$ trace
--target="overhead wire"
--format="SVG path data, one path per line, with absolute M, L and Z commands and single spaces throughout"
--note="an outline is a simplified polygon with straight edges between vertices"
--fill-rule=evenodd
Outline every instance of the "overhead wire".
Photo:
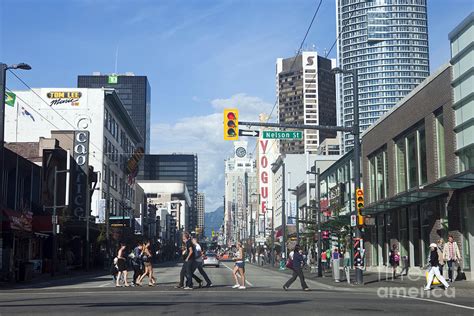
M 310 23 L 300 44 L 297 54 L 293 59 L 292 65 L 288 71 L 288 73 L 291 73 L 295 64 L 297 59 L 301 53 L 305 42 L 308 35 L 312 27 L 318 13 L 321 7 L 323 0 L 320 0 L 318 5 L 313 15 Z M 277 96 L 277 98 L 268 117 L 266 121 L 267 122 L 270 120 L 273 113 L 276 107 L 279 102 L 279 96 Z M 267 150 L 270 151 L 273 147 L 273 146 L 276 142 L 277 141 L 273 141 L 271 147 Z M 253 152 L 252 157 L 258 145 L 258 142 L 257 142 Z

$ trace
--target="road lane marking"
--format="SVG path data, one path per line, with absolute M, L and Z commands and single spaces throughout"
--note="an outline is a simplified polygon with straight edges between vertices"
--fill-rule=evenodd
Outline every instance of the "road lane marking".
M 101 288 L 108 286 L 109 286 L 112 284 L 109 282 L 106 283 L 99 286 Z
M 222 263 L 226 268 L 233 272 L 233 269 L 229 267 L 224 263 Z M 251 283 L 246 279 L 245 283 L 246 281 L 246 285 L 247 284 L 252 287 L 253 287 L 253 284 Z
M 457 304 L 441 301 L 423 298 L 408 296 L 393 294 L 389 295 L 392 296 L 401 298 L 405 298 L 423 301 L 451 306 L 462 308 L 470 310 L 474 310 L 474 307 L 467 306 L 463 305 Z

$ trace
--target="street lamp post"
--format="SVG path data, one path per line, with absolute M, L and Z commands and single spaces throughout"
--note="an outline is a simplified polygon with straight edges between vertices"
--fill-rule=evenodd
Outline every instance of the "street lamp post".
M 4 189 L 3 178 L 4 178 L 2 174 L 5 169 L 4 166 L 4 142 L 5 120 L 5 103 L 6 81 L 6 71 L 10 69 L 15 69 L 30 70 L 31 66 L 25 63 L 14 64 L 9 66 L 9 65 L 0 62 L 0 93 L 1 97 L 0 106 L 0 157 L 1 161 L 0 186 L 0 199 L 3 200 Z
M 289 187 L 288 191 L 293 193 L 296 197 L 296 214 L 295 218 L 296 222 L 296 239 L 298 245 L 299 243 L 300 238 L 299 229 L 299 201 L 298 188 L 294 189 L 290 189 Z M 291 206 L 290 207 L 291 209 Z
M 353 154 L 354 156 L 354 181 L 356 189 L 361 187 L 360 170 L 360 157 L 361 153 L 359 117 L 358 90 L 358 72 L 356 68 L 351 70 L 344 70 L 338 67 L 332 69 L 332 72 L 337 73 L 348 74 L 352 75 L 353 81 L 353 118 L 352 132 L 354 140 Z M 354 229 L 355 229 L 355 238 L 360 240 L 360 252 L 363 253 L 363 248 L 362 233 L 360 227 L 356 225 Z M 356 266 L 356 284 L 363 284 L 363 271 L 360 267 Z M 357 215 L 356 206 L 351 213 L 352 216 Z

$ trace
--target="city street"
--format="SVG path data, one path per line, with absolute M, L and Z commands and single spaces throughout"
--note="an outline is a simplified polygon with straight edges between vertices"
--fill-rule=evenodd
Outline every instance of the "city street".
M 428 294 L 444 296 L 440 298 L 427 296 L 427 292 L 422 292 L 416 298 L 396 297 L 378 298 L 377 289 L 356 287 L 346 288 L 336 288 L 311 280 L 306 280 L 313 291 L 303 293 L 297 280 L 289 291 L 283 291 L 282 284 L 289 278 L 286 274 L 246 264 L 248 281 L 246 290 L 236 290 L 231 288 L 233 281 L 231 273 L 233 262 L 222 262 L 220 268 L 205 268 L 215 287 L 189 291 L 175 289 L 181 265 L 172 264 L 158 267 L 154 270 L 159 283 L 158 287 L 124 288 L 115 288 L 109 275 L 89 275 L 46 282 L 0 291 L 0 315 L 29 315 L 33 314 L 54 315 L 115 314 L 134 315 L 146 314 L 171 315 L 199 314 L 210 315 L 287 315 L 296 311 L 298 315 L 313 315 L 333 313 L 340 314 L 388 314 L 399 315 L 404 313 L 470 315 L 474 313 L 474 304 L 471 296 L 456 295 L 456 297 L 449 297 L 453 292 L 446 293 L 440 289 L 433 290 Z

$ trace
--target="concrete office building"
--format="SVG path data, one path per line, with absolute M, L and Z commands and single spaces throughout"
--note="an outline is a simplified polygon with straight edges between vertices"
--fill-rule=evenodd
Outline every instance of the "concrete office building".
M 197 195 L 197 226 L 199 229 L 200 233 L 203 233 L 204 231 L 205 224 L 204 220 L 205 206 L 205 194 L 201 192 L 200 191 Z
M 191 208 L 191 198 L 185 182 L 176 180 L 139 180 L 138 183 L 143 189 L 147 198 L 148 212 L 147 216 L 142 219 L 144 225 L 149 227 L 149 232 L 154 236 L 161 239 L 166 242 L 179 243 L 179 233 L 185 231 L 189 225 L 189 216 Z M 159 225 L 156 224 L 159 218 Z
M 307 173 L 316 164 L 321 173 L 338 160 L 342 156 L 334 155 L 311 155 L 307 156 L 298 154 L 289 154 L 280 156 L 272 167 L 273 179 L 273 199 L 272 203 L 274 208 L 274 227 L 275 231 L 281 231 L 283 227 L 283 208 L 285 208 L 286 225 L 292 227 L 290 232 L 289 228 L 286 232 L 294 233 L 296 230 L 296 217 L 303 218 L 308 217 L 308 207 L 311 196 L 314 198 L 314 185 L 306 185 L 311 183 L 311 179 Z M 295 190 L 300 187 L 296 195 L 287 190 Z M 308 188 L 311 193 L 307 196 Z
M 255 223 L 257 206 L 257 184 L 255 160 L 250 155 L 247 150 L 248 143 L 244 141 L 234 142 L 234 155 L 225 161 L 225 193 L 224 216 L 224 228 L 225 244 L 231 245 L 240 240 L 248 239 L 251 234 L 251 223 Z
M 136 211 L 139 206 L 135 205 L 136 197 L 133 183 L 134 179 L 127 171 L 127 165 L 130 161 L 137 147 L 143 140 L 117 95 L 112 89 L 47 88 L 43 88 L 32 91 L 14 91 L 16 98 L 16 103 L 14 107 L 6 106 L 6 116 L 5 120 L 6 130 L 5 139 L 9 142 L 37 142 L 39 137 L 58 139 L 61 147 L 72 151 L 77 131 L 89 131 L 88 140 L 89 145 L 86 149 L 89 165 L 93 167 L 95 172 L 99 172 L 101 180 L 98 185 L 101 193 L 92 195 L 91 215 L 98 217 L 99 222 L 104 223 L 106 214 L 99 214 L 99 200 L 104 199 L 109 201 L 108 206 L 110 216 L 118 216 L 129 215 L 130 208 Z
M 335 77 L 330 71 L 335 64 L 334 60 L 327 59 L 319 55 L 315 52 L 303 52 L 295 57 L 285 59 L 281 58 L 277 59 L 276 72 L 279 122 L 287 124 L 326 125 L 335 126 L 337 121 L 336 116 L 336 98 Z M 303 140 L 295 140 L 281 141 L 280 151 L 284 154 L 297 154 L 306 153 L 316 154 L 320 143 L 329 137 L 337 137 L 335 132 L 311 130 L 305 130 Z
M 143 167 L 145 167 L 139 171 L 138 178 L 140 181 L 145 180 L 168 180 L 172 181 L 177 180 L 185 183 L 191 199 L 191 206 L 188 217 L 188 221 L 185 229 L 193 232 L 196 228 L 198 223 L 197 201 L 198 187 L 198 158 L 196 154 L 153 154 L 153 155 L 144 155 Z
M 102 74 L 94 71 L 93 75 L 79 75 L 77 83 L 78 88 L 114 88 L 122 103 L 142 137 L 143 143 L 138 146 L 142 146 L 147 154 L 150 152 L 150 133 L 151 89 L 147 76 L 137 76 L 132 73 L 118 74 Z
M 396 0 L 388 1 L 336 0 L 337 31 L 338 36 L 337 47 L 338 65 L 345 70 L 358 70 L 360 127 L 362 132 L 366 129 L 425 79 L 429 74 L 428 33 L 427 20 L 427 7 L 426 0 Z M 339 81 L 338 91 L 340 111 L 340 124 L 347 127 L 353 126 L 353 106 L 352 75 L 344 73 Z M 353 138 L 351 134 L 344 133 L 343 143 L 346 153 L 353 145 Z

